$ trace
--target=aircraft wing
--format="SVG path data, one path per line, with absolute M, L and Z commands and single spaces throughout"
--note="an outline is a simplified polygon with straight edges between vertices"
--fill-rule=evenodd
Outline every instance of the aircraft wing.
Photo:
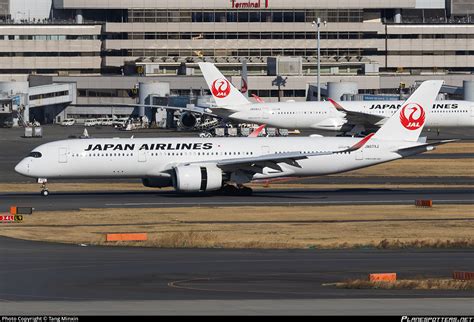
M 218 118 L 222 117 L 208 110 L 209 109 L 199 108 L 194 108 L 180 107 L 160 105 L 137 104 L 115 103 L 107 103 L 103 104 L 99 104 L 99 106 L 112 107 L 148 107 L 157 108 L 176 111 L 193 113 L 210 116 L 217 118 Z M 98 106 L 98 104 L 80 104 L 80 106 Z
M 357 150 L 363 147 L 370 139 L 374 134 L 373 132 L 352 146 L 342 150 L 311 153 L 303 153 L 299 151 L 263 155 L 261 156 L 239 158 L 210 161 L 201 161 L 179 164 L 174 166 L 185 166 L 193 164 L 213 163 L 224 171 L 227 172 L 234 172 L 240 170 L 251 174 L 258 173 L 262 173 L 263 169 L 266 167 L 279 171 L 283 171 L 279 164 L 280 163 L 285 163 L 292 166 L 300 168 L 301 167 L 298 163 L 299 160 L 307 159 L 309 157 L 322 156 L 343 153 L 349 153 Z
M 349 124 L 359 125 L 357 124 L 368 126 L 370 127 L 376 125 L 381 121 L 387 119 L 384 116 L 374 115 L 366 113 L 348 110 L 344 108 L 338 103 L 332 99 L 328 99 L 338 111 L 344 113 L 347 120 Z
M 306 159 L 311 156 L 319 156 L 332 154 L 332 152 L 327 152 L 307 154 L 299 152 L 287 152 L 289 153 L 271 154 L 254 157 L 230 159 L 219 161 L 215 164 L 224 171 L 231 172 L 242 170 L 253 173 L 262 173 L 264 167 L 268 167 L 277 171 L 283 171 L 279 164 L 280 163 L 284 163 L 296 167 L 301 168 L 297 161 L 299 160 Z
M 418 154 L 422 152 L 433 150 L 435 146 L 459 141 L 459 139 L 452 139 L 448 140 L 444 140 L 435 142 L 428 143 L 424 143 L 417 145 L 406 147 L 401 147 L 395 150 L 394 152 L 401 154 L 399 155 L 408 156 L 414 154 Z

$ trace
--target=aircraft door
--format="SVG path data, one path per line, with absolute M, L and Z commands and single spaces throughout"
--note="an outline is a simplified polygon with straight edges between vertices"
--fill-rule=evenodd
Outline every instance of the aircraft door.
M 270 148 L 267 146 L 262 146 L 262 155 L 266 155 L 270 154 Z
M 67 158 L 68 148 L 64 147 L 60 147 L 58 151 L 59 152 L 58 159 L 59 163 L 67 163 Z
M 147 161 L 146 150 L 139 150 L 138 153 L 138 161 L 141 162 L 145 162 Z
M 355 152 L 355 159 L 358 161 L 362 161 L 364 158 L 363 149 L 360 150 Z
M 268 106 L 264 106 L 263 108 L 262 106 L 262 119 L 264 120 L 268 120 L 269 118 L 269 116 L 271 112 L 269 107 Z

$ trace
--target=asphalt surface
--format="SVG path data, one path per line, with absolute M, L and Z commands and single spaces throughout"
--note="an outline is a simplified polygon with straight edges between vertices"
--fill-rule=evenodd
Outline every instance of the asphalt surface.
M 474 265 L 474 250 L 303 250 L 235 250 L 213 249 L 159 249 L 149 248 L 80 246 L 24 241 L 0 237 L 0 252 L 2 260 L 0 294 L 0 299 L 12 301 L 41 300 L 163 300 L 230 299 L 269 299 L 276 298 L 295 299 L 371 297 L 389 298 L 400 297 L 456 297 L 473 296 L 472 291 L 356 290 L 340 289 L 322 284 L 341 281 L 352 278 L 367 278 L 367 274 L 373 272 L 397 272 L 400 279 L 421 277 L 450 277 L 453 270 L 467 271 Z
M 39 193 L 9 193 L 0 195 L 0 211 L 6 211 L 13 205 L 21 207 L 33 207 L 36 211 L 57 210 L 73 210 L 81 208 L 140 208 L 219 206 L 249 206 L 253 205 L 266 206 L 326 205 L 389 204 L 413 204 L 416 199 L 431 199 L 436 204 L 474 204 L 474 187 L 467 189 L 351 189 L 329 190 L 302 189 L 280 190 L 263 190 L 255 191 L 252 196 L 230 196 L 210 194 L 178 194 L 173 191 L 153 192 L 155 191 L 91 192 L 52 193 L 47 197 L 42 197 Z
M 77 301 L 73 302 L 57 301 L 31 301 L 26 304 L 19 302 L 0 303 L 0 309 L 7 315 L 46 315 L 50 316 L 65 315 L 135 315 L 139 316 L 148 315 L 217 315 L 221 316 L 264 315 L 292 316 L 299 315 L 307 316 L 312 315 L 324 316 L 328 315 L 349 316 L 361 315 L 365 316 L 369 315 L 418 316 L 472 316 L 473 298 L 440 298 L 406 299 L 374 299 L 312 299 L 284 300 L 280 299 L 264 300 L 158 300 L 132 301 Z
M 340 289 L 328 284 L 353 278 L 367 278 L 367 274 L 375 272 L 396 272 L 401 279 L 424 277 L 450 277 L 454 270 L 472 270 L 474 263 L 474 250 L 299 250 L 155 249 L 151 248 L 104 247 L 55 244 L 0 238 L 0 257 L 2 261 L 0 268 L 0 306 L 2 313 L 14 313 L 65 312 L 110 313 L 110 307 L 116 307 L 120 313 L 130 313 L 141 314 L 135 310 L 142 307 L 141 313 L 240 313 L 319 314 L 318 308 L 327 313 L 353 313 L 367 314 L 377 312 L 386 313 L 397 308 L 398 312 L 425 313 L 429 312 L 467 314 L 474 314 L 473 291 Z M 393 305 L 378 307 L 375 303 L 386 300 Z M 180 303 L 188 303 L 187 307 L 179 307 Z M 434 302 L 441 306 L 431 307 Z M 358 299 L 352 302 L 343 299 Z M 307 300 L 322 300 L 313 302 Z

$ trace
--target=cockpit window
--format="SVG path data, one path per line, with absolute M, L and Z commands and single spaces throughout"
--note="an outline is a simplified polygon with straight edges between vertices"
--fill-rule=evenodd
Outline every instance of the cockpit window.
M 42 156 L 43 155 L 39 152 L 32 152 L 27 156 L 35 158 L 41 158 Z

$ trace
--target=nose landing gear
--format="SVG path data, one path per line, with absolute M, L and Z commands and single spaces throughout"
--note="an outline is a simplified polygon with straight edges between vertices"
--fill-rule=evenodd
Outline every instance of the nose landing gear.
M 41 183 L 41 195 L 45 197 L 49 195 L 49 191 L 47 187 L 46 188 L 47 180 L 46 178 L 38 178 L 38 183 Z

